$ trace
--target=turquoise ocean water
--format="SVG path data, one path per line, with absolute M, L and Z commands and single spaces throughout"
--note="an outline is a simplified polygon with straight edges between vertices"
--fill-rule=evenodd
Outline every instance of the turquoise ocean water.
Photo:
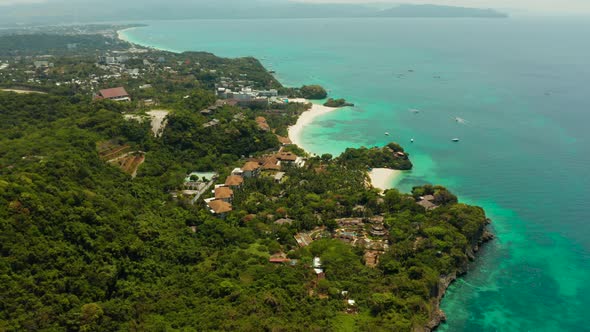
M 317 83 L 326 86 L 334 97 L 345 97 L 357 105 L 324 116 L 305 129 L 304 148 L 315 153 L 338 153 L 348 146 L 379 145 L 394 140 L 403 144 L 412 155 L 415 166 L 397 185 L 406 192 L 414 185 L 426 182 L 448 186 L 465 202 L 483 206 L 493 221 L 493 230 L 499 238 L 486 247 L 467 275 L 450 288 L 442 304 L 449 320 L 441 331 L 589 331 L 586 319 L 590 306 L 590 35 L 590 20 L 530 19 L 485 20 L 479 19 L 293 19 L 289 20 L 220 20 L 144 22 L 150 26 L 125 31 L 123 36 L 132 42 L 177 51 L 208 51 L 221 56 L 256 56 L 268 68 L 277 71 L 277 77 L 286 85 Z M 455 117 L 466 119 L 464 124 L 456 122 Z M 450 141 L 455 137 L 462 139 L 458 144 Z

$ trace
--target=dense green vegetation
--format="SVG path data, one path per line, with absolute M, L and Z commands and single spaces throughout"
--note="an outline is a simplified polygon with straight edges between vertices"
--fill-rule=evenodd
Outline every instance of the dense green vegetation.
M 318 85 L 305 85 L 299 88 L 283 88 L 279 90 L 280 93 L 287 96 L 295 98 L 302 98 L 314 100 L 318 100 L 325 99 L 328 95 L 326 90 L 322 87 Z
M 354 104 L 348 102 L 344 99 L 336 99 L 330 98 L 322 105 L 329 107 L 335 107 L 333 108 L 348 106 L 354 106 Z
M 318 85 L 311 85 L 305 86 L 305 85 L 300 88 L 300 93 L 303 98 L 310 99 L 323 99 L 327 97 L 327 93 L 325 89 L 322 87 Z
M 444 187 L 427 185 L 415 188 L 410 195 L 392 189 L 382 194 L 367 184 L 367 167 L 412 168 L 412 164 L 401 146 L 391 143 L 382 148 L 347 149 L 341 156 L 308 156 L 305 167 L 283 166 L 284 180 L 277 182 L 270 171 L 246 180 L 242 188 L 234 190 L 233 209 L 224 220 L 212 216 L 201 200 L 173 199 L 171 192 L 181 190 L 184 177 L 192 171 L 217 171 L 221 181 L 235 167 L 243 166 L 247 158 L 276 152 L 280 144 L 275 134 L 287 137 L 287 129 L 309 105 L 297 104 L 272 104 L 267 108 L 254 110 L 225 105 L 217 107 L 213 116 L 202 115 L 200 111 L 217 101 L 211 90 L 221 78 L 249 79 L 260 88 L 281 87 L 254 58 L 222 59 L 207 53 L 175 53 L 152 51 L 130 62 L 142 67 L 144 58 L 152 63 L 141 78 L 119 77 L 107 83 L 127 85 L 134 100 L 156 99 L 170 110 L 162 137 L 153 137 L 148 121 L 126 120 L 122 114 L 138 114 L 147 108 L 139 102 L 94 101 L 83 87 L 55 86 L 55 80 L 103 74 L 90 57 L 55 56 L 55 66 L 29 85 L 51 93 L 21 95 L 0 91 L 0 282 L 0 331 L 161 331 L 184 330 L 261 331 L 323 331 L 328 330 L 407 331 L 425 326 L 437 310 L 440 278 L 464 271 L 483 235 L 486 219 L 483 209 L 462 204 Z M 364 220 L 381 215 L 389 245 L 374 268 L 367 265 L 364 248 L 352 246 L 333 237 L 338 218 L 358 217 Z M 145 161 L 134 178 L 99 158 L 98 142 L 129 146 L 132 151 L 145 151 Z M 317 87 L 287 90 L 299 97 L 320 97 L 326 91 Z M 300 248 L 293 235 L 311 231 L 320 235 L 308 246 Z M 268 257 L 282 252 L 298 262 L 292 264 L 271 264 Z M 311 268 L 313 257 L 321 257 L 326 279 L 319 280 Z M 438 208 L 426 211 L 417 201 L 430 194 Z M 264 116 L 272 131 L 261 130 L 254 118 Z M 346 299 L 356 300 L 355 313 L 347 313 Z M 283 150 L 305 155 L 297 146 L 288 146 Z M 30 65 L 14 65 L 16 77 Z M 289 218 L 289 223 L 274 223 L 280 218 Z M 148 82 L 152 88 L 139 89 Z M 206 125 L 215 117 L 216 125 Z
M 468 260 L 467 253 L 478 240 L 486 217 L 481 209 L 446 200 L 440 208 L 427 213 L 409 196 L 390 189 L 383 198 L 365 185 L 365 170 L 346 160 L 354 150 L 331 162 L 329 156 L 311 158 L 307 168 L 287 168 L 288 180 L 277 185 L 268 177 L 253 179 L 235 196 L 235 209 L 225 221 L 212 217 L 201 206 L 172 201 L 167 193 L 189 170 L 231 167 L 243 155 L 277 145 L 272 135 L 257 130 L 252 119 L 238 123 L 229 120 L 235 110 L 228 108 L 220 113 L 221 125 L 214 129 L 202 128 L 203 118 L 186 108 L 173 115 L 162 139 L 154 139 L 143 124 L 121 119 L 122 104 L 109 102 L 91 103 L 83 98 L 0 93 L 0 275 L 4 286 L 0 291 L 0 325 L 6 330 L 166 330 L 198 327 L 204 330 L 332 330 L 344 322 L 359 330 L 406 330 L 423 325 L 430 315 L 439 277 L 463 268 Z M 357 205 L 365 205 L 364 216 L 384 214 L 392 245 L 376 269 L 363 265 L 362 250 L 328 238 L 299 249 L 292 236 L 295 232 L 333 223 L 334 218 L 352 216 Z M 113 138 L 147 151 L 148 159 L 135 180 L 97 158 L 96 141 Z M 306 266 L 313 256 L 322 256 L 327 278 L 314 286 L 314 273 Z M 294 266 L 270 265 L 268 256 L 281 250 L 303 262 Z M 348 317 L 339 291 L 347 289 L 359 305 L 360 314 Z M 283 215 L 295 220 L 292 225 L 277 226 L 272 222 Z M 440 187 L 415 188 L 415 194 L 442 192 Z M 187 226 L 198 226 L 194 235 Z
M 401 146 L 393 142 L 382 148 L 375 147 L 371 148 L 362 147 L 357 149 L 348 148 L 339 158 L 340 162 L 348 164 L 352 164 L 360 167 L 365 166 L 372 168 L 389 168 L 401 170 L 408 170 L 412 168 L 412 164 L 409 158 L 409 154 L 405 152 Z

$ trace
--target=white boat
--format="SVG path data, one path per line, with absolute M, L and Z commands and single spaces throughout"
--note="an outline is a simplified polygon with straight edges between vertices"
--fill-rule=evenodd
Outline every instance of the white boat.
M 385 132 L 386 137 L 387 136 L 390 136 L 389 132 Z
M 467 124 L 468 121 L 464 119 L 459 117 L 455 117 L 455 121 L 460 124 Z
M 414 141 L 413 137 L 411 140 L 411 143 L 415 142 Z
M 459 142 L 459 138 L 453 138 L 452 141 L 455 142 Z

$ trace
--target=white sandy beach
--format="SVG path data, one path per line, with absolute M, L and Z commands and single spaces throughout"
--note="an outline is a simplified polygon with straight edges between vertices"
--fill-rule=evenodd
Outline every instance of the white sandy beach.
M 401 175 L 403 171 L 384 168 L 374 168 L 369 172 L 369 176 L 371 180 L 373 187 L 383 190 L 390 189 L 394 187 L 394 183 L 397 178 Z
M 295 144 L 302 148 L 305 148 L 302 144 L 302 134 L 304 127 L 308 125 L 313 122 L 315 118 L 329 113 L 338 110 L 338 108 L 333 108 L 324 106 L 320 104 L 312 104 L 312 108 L 309 110 L 301 114 L 297 121 L 295 125 L 289 127 L 288 132 L 289 139 Z M 289 102 L 309 103 L 309 101 L 305 99 L 290 99 Z

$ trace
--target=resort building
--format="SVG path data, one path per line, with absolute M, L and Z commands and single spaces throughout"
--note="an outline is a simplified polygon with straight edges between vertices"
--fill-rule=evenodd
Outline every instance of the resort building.
M 131 99 L 129 95 L 123 87 L 116 87 L 118 88 L 113 88 L 100 90 L 98 94 L 97 99 L 107 99 L 117 101 L 131 101 Z
M 232 211 L 232 205 L 229 203 L 222 200 L 212 199 L 207 199 L 205 201 L 210 210 L 211 213 L 221 218 L 225 218 L 227 214 L 228 213 Z
M 262 168 L 263 170 L 272 171 L 279 171 L 281 168 L 281 163 L 276 157 L 272 156 L 264 159 L 263 162 Z
M 268 90 L 258 91 L 258 96 L 261 97 L 277 97 L 278 95 L 278 90 L 274 89 L 272 89 Z
M 279 172 L 274 175 L 274 180 L 276 183 L 280 183 L 282 182 L 284 178 L 286 173 L 282 172 Z
M 298 167 L 302 167 L 305 165 L 305 161 L 302 158 L 291 152 L 279 152 L 276 156 L 277 159 L 281 161 L 282 164 L 289 165 L 293 165 Z
M 294 236 L 294 237 L 296 241 L 300 247 L 304 247 L 307 246 L 313 242 L 313 240 L 308 233 L 299 233 Z
M 382 224 L 375 224 L 371 226 L 370 234 L 373 236 L 378 237 L 382 237 L 387 235 L 387 232 Z
M 325 279 L 325 275 L 324 270 L 322 266 L 320 257 L 314 257 L 312 265 L 313 267 L 314 272 L 316 273 L 317 279 L 318 281 L 324 279 Z
M 245 164 L 242 168 L 243 173 L 243 177 L 248 178 L 257 177 L 261 168 L 260 164 L 254 161 L 250 161 L 246 163 Z
M 423 207 L 427 210 L 432 210 L 437 208 L 438 206 L 435 204 L 433 202 L 435 198 L 433 195 L 426 195 L 422 197 L 420 197 L 420 201 L 417 204 Z
M 220 120 L 216 119 L 214 119 L 204 124 L 203 125 L 204 128 L 207 128 L 216 126 L 220 124 Z
M 232 170 L 231 175 L 242 176 L 243 176 L 244 171 L 240 168 L 234 168 L 236 169 Z
M 244 180 L 242 176 L 235 175 L 231 175 L 226 178 L 225 185 L 228 186 L 233 189 L 241 188 L 241 187 L 243 184 Z
M 230 204 L 233 198 L 233 190 L 228 187 L 224 186 L 216 188 L 215 187 L 214 193 L 216 201 L 217 200 L 221 200 Z
M 291 263 L 291 259 L 287 258 L 285 254 L 281 252 L 273 255 L 269 258 L 269 262 L 272 263 L 280 264 L 287 263 Z

